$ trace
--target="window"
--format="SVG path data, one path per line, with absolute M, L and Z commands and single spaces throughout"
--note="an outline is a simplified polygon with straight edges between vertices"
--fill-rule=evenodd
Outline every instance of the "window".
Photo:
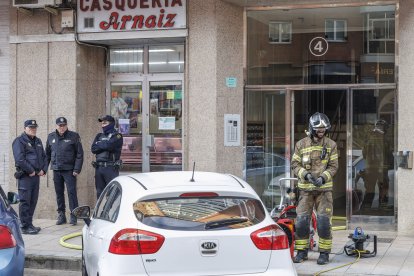
M 121 201 L 121 197 L 122 193 L 119 185 L 117 182 L 113 182 L 104 190 L 97 207 L 93 218 L 97 218 L 114 222 L 116 221 L 119 211 Z
M 385 12 L 377 12 L 367 13 L 365 22 L 367 30 L 366 34 L 366 38 L 367 54 L 395 54 L 395 15 L 394 11 L 387 11 Z
M 288 22 L 269 22 L 269 42 L 271 43 L 280 44 L 287 43 L 291 43 L 292 37 L 292 23 Z
M 325 22 L 325 38 L 329 41 L 333 41 L 342 42 L 347 40 L 347 21 L 345 20 L 331 19 L 326 19 Z
M 370 20 L 370 39 L 373 40 L 380 40 L 378 41 L 387 40 L 394 40 L 395 38 L 395 21 L 392 17 L 392 19 L 374 19 Z
M 143 48 L 124 48 L 120 49 L 110 49 L 110 73 L 143 73 Z
M 224 197 L 202 198 L 195 197 L 193 198 L 170 198 L 154 199 L 142 201 L 137 201 L 133 206 L 136 218 L 144 224 L 155 228 L 184 231 L 196 231 L 225 230 L 238 229 L 252 226 L 258 224 L 264 220 L 265 216 L 265 212 L 260 201 L 252 198 L 234 197 Z
M 149 46 L 149 73 L 183 73 L 184 69 L 184 45 L 167 45 L 163 46 Z

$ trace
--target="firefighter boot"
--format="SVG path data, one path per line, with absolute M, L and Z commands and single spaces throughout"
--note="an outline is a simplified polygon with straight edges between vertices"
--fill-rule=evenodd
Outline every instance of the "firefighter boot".
M 56 225 L 61 225 L 66 223 L 67 222 L 66 217 L 64 212 L 60 211 L 59 211 L 58 215 L 58 219 L 57 220 Z
M 296 263 L 301 263 L 308 259 L 308 250 L 306 249 L 304 250 L 299 250 L 297 251 L 297 255 L 294 257 L 293 262 Z
M 317 260 L 317 264 L 320 265 L 324 265 L 329 263 L 329 253 L 325 252 L 320 252 L 320 255 L 318 259 Z

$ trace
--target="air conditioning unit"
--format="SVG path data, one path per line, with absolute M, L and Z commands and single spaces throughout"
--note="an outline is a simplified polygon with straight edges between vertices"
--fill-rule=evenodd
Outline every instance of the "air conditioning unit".
M 19 8 L 25 8 L 30 9 L 39 8 L 43 8 L 46 6 L 57 6 L 62 4 L 62 0 L 13 0 L 13 6 Z

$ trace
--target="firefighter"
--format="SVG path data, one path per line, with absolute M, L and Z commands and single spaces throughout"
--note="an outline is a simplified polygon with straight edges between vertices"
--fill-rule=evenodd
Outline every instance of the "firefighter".
M 96 155 L 96 161 L 91 162 L 95 168 L 95 184 L 98 199 L 104 189 L 110 181 L 119 175 L 119 170 L 122 164 L 120 159 L 123 142 L 123 137 L 115 128 L 115 120 L 111 115 L 106 115 L 98 119 L 102 127 L 102 133 L 97 134 L 92 144 L 91 149 L 92 153 Z
M 332 195 L 333 183 L 333 178 L 337 171 L 338 167 L 338 161 L 337 146 L 335 142 L 326 136 L 331 126 L 328 118 L 325 114 L 317 112 L 310 117 L 309 124 L 309 135 L 297 142 L 295 146 L 295 151 L 292 157 L 291 167 L 294 173 L 298 178 L 299 199 L 297 209 L 297 218 L 295 224 L 295 245 L 297 250 L 297 254 L 294 258 L 294 263 L 300 263 L 308 259 L 309 237 L 311 215 L 315 207 L 317 215 L 317 228 L 319 239 L 319 249 L 320 255 L 316 264 L 323 265 L 329 263 L 329 255 L 332 246 L 331 219 L 333 211 L 333 199 Z
M 388 194 L 389 184 L 388 171 L 392 165 L 392 151 L 388 142 L 385 137 L 387 125 L 386 121 L 382 120 L 377 120 L 374 127 L 369 136 L 363 148 L 363 156 L 365 160 L 365 168 L 363 178 L 365 186 L 365 193 L 362 206 L 366 210 L 371 208 L 375 195 L 375 188 L 378 183 L 379 201 L 380 206 L 385 206 L 388 202 Z

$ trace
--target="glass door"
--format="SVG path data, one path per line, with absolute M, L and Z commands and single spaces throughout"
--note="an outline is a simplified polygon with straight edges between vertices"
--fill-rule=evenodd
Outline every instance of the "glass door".
M 377 88 L 373 89 L 352 89 L 352 111 L 351 115 L 352 121 L 351 134 L 352 132 L 352 157 L 349 162 L 348 166 L 351 172 L 351 195 L 352 201 L 350 213 L 352 214 L 351 223 L 362 223 L 369 220 L 371 222 L 375 221 L 381 224 L 394 222 L 394 214 L 396 205 L 395 182 L 395 169 L 393 152 L 395 151 L 396 139 L 396 95 L 395 88 Z
M 183 80 L 179 77 L 171 77 L 172 81 L 163 80 L 169 76 L 149 77 L 145 76 L 139 81 L 127 81 L 123 82 L 115 81 L 110 83 L 110 114 L 116 119 L 116 126 L 124 138 L 124 143 L 122 148 L 121 157 L 123 161 L 123 166 L 120 172 L 137 172 L 160 171 L 182 170 L 182 114 Z
M 334 216 L 346 217 L 346 164 L 347 118 L 347 89 L 314 89 L 312 90 L 297 90 L 292 92 L 292 101 L 294 102 L 292 112 L 292 134 L 293 138 L 292 149 L 298 141 L 307 136 L 309 121 L 310 116 L 316 112 L 320 112 L 326 114 L 330 120 L 331 126 L 328 136 L 337 143 L 338 153 L 339 168 L 333 180 L 334 182 L 333 190 Z
M 182 94 L 182 81 L 150 81 L 149 84 L 149 133 L 151 141 L 151 145 L 149 154 L 150 167 L 150 171 L 161 171 L 182 170 Z
M 123 141 L 124 141 L 121 154 L 121 158 L 123 161 L 122 171 L 141 172 L 143 163 L 142 154 L 143 119 L 143 87 L 142 82 L 112 82 L 110 86 L 111 90 L 110 107 L 110 114 L 115 118 L 116 126 L 121 134 L 123 135 Z
M 246 98 L 246 105 L 247 109 L 246 116 L 246 158 L 245 179 L 249 183 L 262 199 L 265 205 L 269 211 L 280 203 L 280 193 L 279 180 L 284 177 L 288 177 L 290 169 L 290 147 L 288 145 L 290 140 L 289 121 L 285 111 L 289 108 L 285 91 L 247 91 Z

